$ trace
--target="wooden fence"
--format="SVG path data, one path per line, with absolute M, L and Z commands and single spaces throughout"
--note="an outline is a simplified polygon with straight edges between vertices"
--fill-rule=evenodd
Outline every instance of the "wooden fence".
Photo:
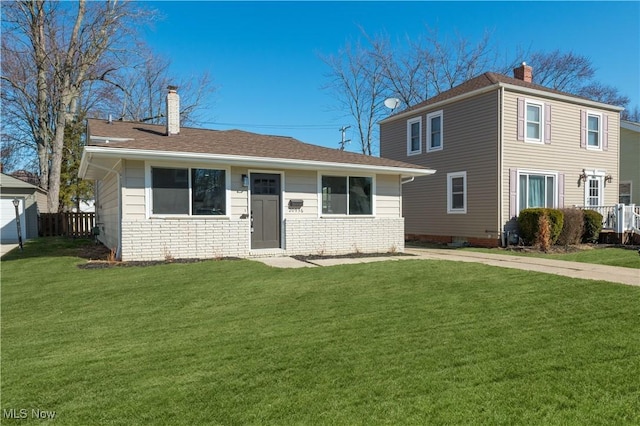
M 39 235 L 44 237 L 51 236 L 65 236 L 77 238 L 88 237 L 94 236 L 92 232 L 95 225 L 95 213 L 88 213 L 62 212 L 60 213 L 54 213 L 40 214 L 39 219 Z

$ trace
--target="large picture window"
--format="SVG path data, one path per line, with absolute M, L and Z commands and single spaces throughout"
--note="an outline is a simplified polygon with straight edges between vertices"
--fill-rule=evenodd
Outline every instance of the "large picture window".
M 555 174 L 546 174 L 520 173 L 518 190 L 519 198 L 519 210 L 530 208 L 556 208 L 557 183 Z
M 192 214 L 197 215 L 225 215 L 226 209 L 225 174 L 225 170 L 203 169 L 191 169 L 192 195 Z
M 322 176 L 321 180 L 322 214 L 353 215 L 369 215 L 373 214 L 372 190 L 372 177 L 340 176 Z
M 207 169 L 169 168 L 151 167 L 151 213 L 159 215 L 226 215 L 226 170 Z

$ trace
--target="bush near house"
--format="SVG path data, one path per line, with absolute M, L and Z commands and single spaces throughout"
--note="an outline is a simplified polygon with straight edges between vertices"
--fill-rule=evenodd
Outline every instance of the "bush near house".
M 585 222 L 583 210 L 575 208 L 567 208 L 559 210 L 563 213 L 564 217 L 562 230 L 558 239 L 557 244 L 566 246 L 580 244 L 582 240 L 585 228 Z
M 517 219 L 521 237 L 526 244 L 532 244 L 537 241 L 537 236 L 539 233 L 539 225 L 541 216 L 546 215 L 549 221 L 550 231 L 549 240 L 550 244 L 555 244 L 558 239 L 563 228 L 563 224 L 564 216 L 562 211 L 556 209 L 542 208 L 529 208 L 521 211 Z
M 603 216 L 596 211 L 592 210 L 583 210 L 584 220 L 584 227 L 583 242 L 597 242 L 602 228 Z

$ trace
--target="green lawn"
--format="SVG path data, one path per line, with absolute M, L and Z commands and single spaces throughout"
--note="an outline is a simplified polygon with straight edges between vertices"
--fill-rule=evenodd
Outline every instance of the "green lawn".
M 24 253 L 13 252 L 1 262 L 2 367 L 1 372 L 3 424 L 36 423 L 34 418 L 13 421 L 6 418 L 9 409 L 56 411 L 55 425 L 113 424 L 193 425 L 206 424 L 557 424 L 640 424 L 640 288 L 466 263 L 410 260 L 297 270 L 276 269 L 251 261 L 221 261 L 91 270 L 77 269 L 76 244 L 57 239 L 26 244 Z

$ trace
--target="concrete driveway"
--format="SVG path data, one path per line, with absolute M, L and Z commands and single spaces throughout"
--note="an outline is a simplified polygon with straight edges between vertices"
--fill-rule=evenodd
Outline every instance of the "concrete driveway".
M 14 249 L 18 247 L 18 244 L 16 243 L 8 244 L 6 243 L 2 243 L 4 244 L 0 244 L 0 257 L 4 256 L 5 254 Z

